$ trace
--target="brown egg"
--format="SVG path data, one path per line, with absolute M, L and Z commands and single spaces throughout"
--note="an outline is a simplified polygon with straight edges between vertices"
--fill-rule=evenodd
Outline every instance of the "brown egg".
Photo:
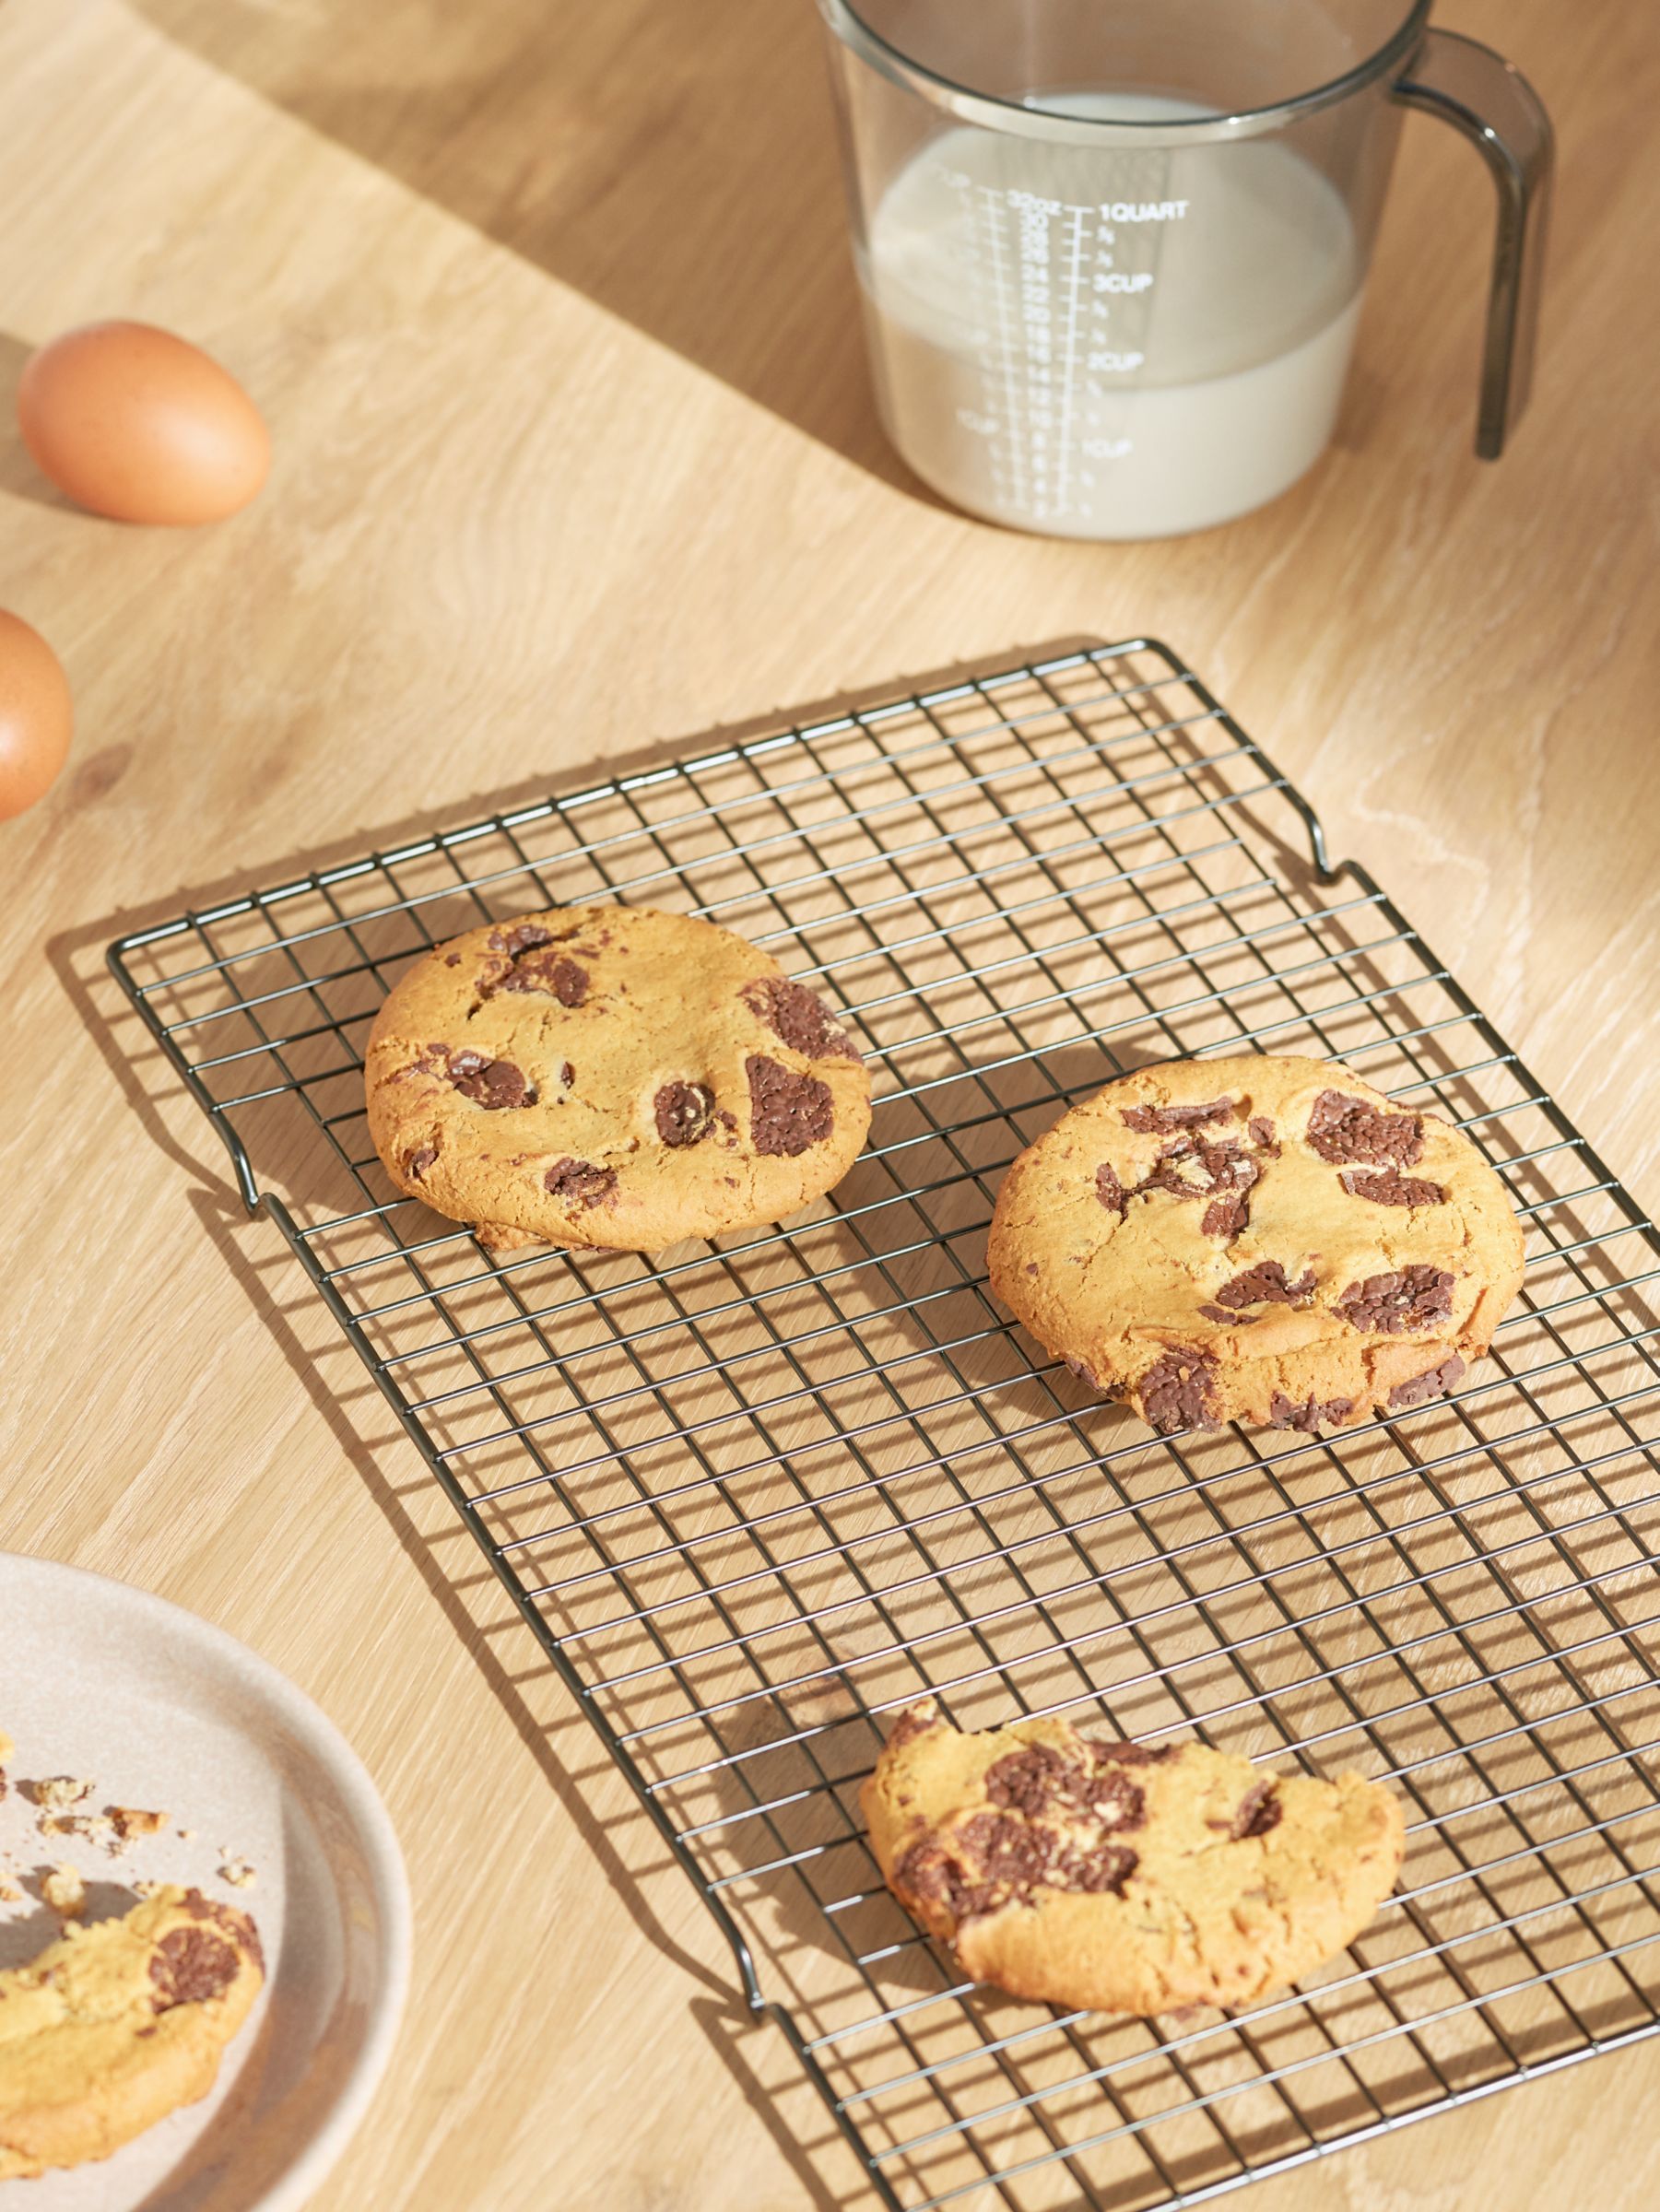
M 17 398 L 23 439 L 41 471 L 69 498 L 96 513 L 136 524 L 193 524 L 224 519 L 250 502 L 265 483 L 270 462 L 270 440 L 262 418 L 240 384 L 210 357 L 186 341 L 154 326 L 134 322 L 104 322 L 68 332 L 33 354 L 24 369 Z
M 69 749 L 74 714 L 69 687 L 59 660 L 42 637 L 19 617 L 0 610 L 0 821 L 23 813 L 46 793 L 62 769 Z

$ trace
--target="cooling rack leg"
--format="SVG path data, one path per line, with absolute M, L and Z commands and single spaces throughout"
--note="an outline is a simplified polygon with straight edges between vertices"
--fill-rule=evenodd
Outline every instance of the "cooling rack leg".
M 674 1826 L 650 1792 L 579 1674 L 535 1606 L 529 1603 L 463 1488 L 435 1451 L 417 1418 L 369 1344 L 358 1322 L 318 1262 L 281 1198 L 255 1196 L 277 1224 L 293 1252 L 468 1530 L 548 1660 L 602 1740 L 676 1861 L 694 1883 L 732 1948 L 747 2004 L 751 2013 L 778 2012 L 762 1994 L 751 1949 L 720 1898 L 711 1888 Z
M 1262 768 L 1280 783 L 1282 794 L 1302 819 L 1308 835 L 1311 859 L 1320 881 L 1329 884 L 1345 873 L 1348 863 L 1331 863 L 1324 829 L 1317 813 L 1290 781 L 1283 777 L 1208 688 L 1194 676 L 1183 661 L 1159 639 L 1149 638 L 1136 641 L 1142 649 L 1158 655 L 1205 705 L 1221 728 L 1259 761 Z M 1108 647 L 1109 653 L 1124 649 Z
M 241 1140 L 225 1119 L 217 1103 L 127 970 L 123 955 L 128 947 L 146 943 L 152 932 L 121 940 L 110 946 L 106 958 L 109 968 L 164 1054 L 230 1152 L 241 1196 L 249 1214 L 257 1213 L 263 1201 Z

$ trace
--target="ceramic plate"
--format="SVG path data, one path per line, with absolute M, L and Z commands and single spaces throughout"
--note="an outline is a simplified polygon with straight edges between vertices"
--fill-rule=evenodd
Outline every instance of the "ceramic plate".
M 0 1967 L 19 1963 L 57 1933 L 34 1888 L 39 1869 L 66 1860 L 87 1879 L 89 1920 L 129 1909 L 135 1879 L 188 1882 L 253 1914 L 266 1956 L 267 1983 L 205 2101 L 181 2110 L 105 2161 L 29 2181 L 0 2182 L 0 2212 L 289 2212 L 312 2194 L 348 2138 L 389 2059 L 406 1986 L 410 1948 L 408 1889 L 395 1836 L 368 1774 L 338 1732 L 294 1686 L 241 1644 L 188 1613 L 129 1586 L 42 1560 L 0 1552 L 0 1726 L 16 1740 L 0 1815 L 0 1865 L 27 1890 L 23 1904 L 0 1905 Z M 91 1840 L 41 1837 L 24 1783 L 54 1774 L 96 1782 L 87 1811 L 112 1804 L 166 1811 L 167 1829 L 112 1859 Z M 256 1870 L 253 1887 L 234 1888 L 218 1872 L 234 1853 Z

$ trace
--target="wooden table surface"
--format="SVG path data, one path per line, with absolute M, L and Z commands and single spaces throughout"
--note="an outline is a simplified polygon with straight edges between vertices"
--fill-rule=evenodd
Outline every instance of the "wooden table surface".
M 55 642 L 78 699 L 74 760 L 47 803 L 0 832 L 0 930 L 13 1044 L 0 1067 L 11 1253 L 0 1295 L 6 1362 L 3 1544 L 135 1580 L 229 1627 L 289 1673 L 347 1729 L 383 1789 L 408 1855 L 418 1924 L 415 1991 L 390 2077 L 318 2206 L 682 2212 L 874 2203 L 775 2030 L 747 2021 L 712 1924 L 490 1588 L 440 1498 L 265 1225 L 241 1216 L 209 1131 L 135 1038 L 101 971 L 102 946 L 121 929 L 622 757 L 1073 634 L 1168 636 L 1313 796 L 1335 842 L 1380 875 L 1651 1208 L 1660 1197 L 1660 749 L 1656 740 L 1656 419 L 1659 28 L 1626 0 L 1443 0 L 1442 20 L 1504 46 L 1548 96 L 1562 138 L 1561 185 L 1536 399 L 1510 457 L 1485 468 L 1469 453 L 1491 194 L 1470 149 L 1424 118 L 1410 118 L 1335 450 L 1270 512 L 1190 540 L 1131 547 L 1049 543 L 983 527 L 924 497 L 883 446 L 864 374 L 817 28 L 806 0 L 8 0 L 0 17 L 0 598 Z M 278 460 L 265 496 L 231 524 L 196 534 L 135 531 L 73 512 L 38 478 L 6 424 L 27 350 L 71 324 L 124 313 L 191 334 L 240 372 L 272 422 Z M 1660 2093 L 1660 2047 L 1650 2045 L 1261 2187 L 1260 2212 L 1580 2201 L 1594 2163 L 1599 2212 L 1636 2212 L 1660 2191 L 1660 2147 L 1636 2115 Z

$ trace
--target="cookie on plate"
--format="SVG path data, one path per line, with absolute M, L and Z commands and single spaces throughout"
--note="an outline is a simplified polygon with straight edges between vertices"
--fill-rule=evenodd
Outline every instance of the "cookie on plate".
M 861 1794 L 872 1848 L 889 1890 L 931 1934 L 951 1944 L 965 1972 L 1024 1999 L 1147 2016 L 1197 2004 L 1238 2006 L 1306 1975 L 1342 1951 L 1366 1925 L 1394 1885 L 1404 1853 L 1404 1817 L 1390 1791 L 1350 1772 L 1331 1781 L 1266 1774 L 1244 1759 L 1192 1743 L 1162 1747 L 1085 1738 L 1061 1720 L 1034 1720 L 983 1733 L 960 1734 L 927 1699 L 900 1716 Z
M 1395 1106 L 1341 1065 L 1295 1056 L 1254 1056 L 1160 1065 L 1123 1077 L 1069 1112 L 1014 1160 L 998 1193 L 988 1242 L 991 1287 L 1036 1338 L 1102 1394 L 1124 1399 L 1161 1434 L 1235 1420 L 1314 1431 L 1417 1406 L 1451 1389 L 1486 1349 L 1522 1282 L 1525 1241 L 1501 1179 L 1467 1137 L 1433 1115 Z
M 0 2179 L 18 2178 L 104 2158 L 174 2110 L 206 2095 L 217 2077 L 221 2055 L 242 2024 L 263 1983 L 263 1960 L 253 1920 L 230 1907 L 207 1900 L 196 1890 L 169 1886 L 146 1897 L 124 1917 L 71 1928 L 25 1965 L 0 1974 Z
M 704 920 L 638 908 L 572 906 L 477 927 L 425 955 L 394 986 L 373 1023 L 365 1061 L 369 1127 L 377 1150 L 396 1185 L 501 1248 L 536 1242 L 648 1251 L 781 1218 L 835 1185 L 862 1148 L 870 1119 L 870 1077 L 851 1037 L 820 999 L 746 940 Z

